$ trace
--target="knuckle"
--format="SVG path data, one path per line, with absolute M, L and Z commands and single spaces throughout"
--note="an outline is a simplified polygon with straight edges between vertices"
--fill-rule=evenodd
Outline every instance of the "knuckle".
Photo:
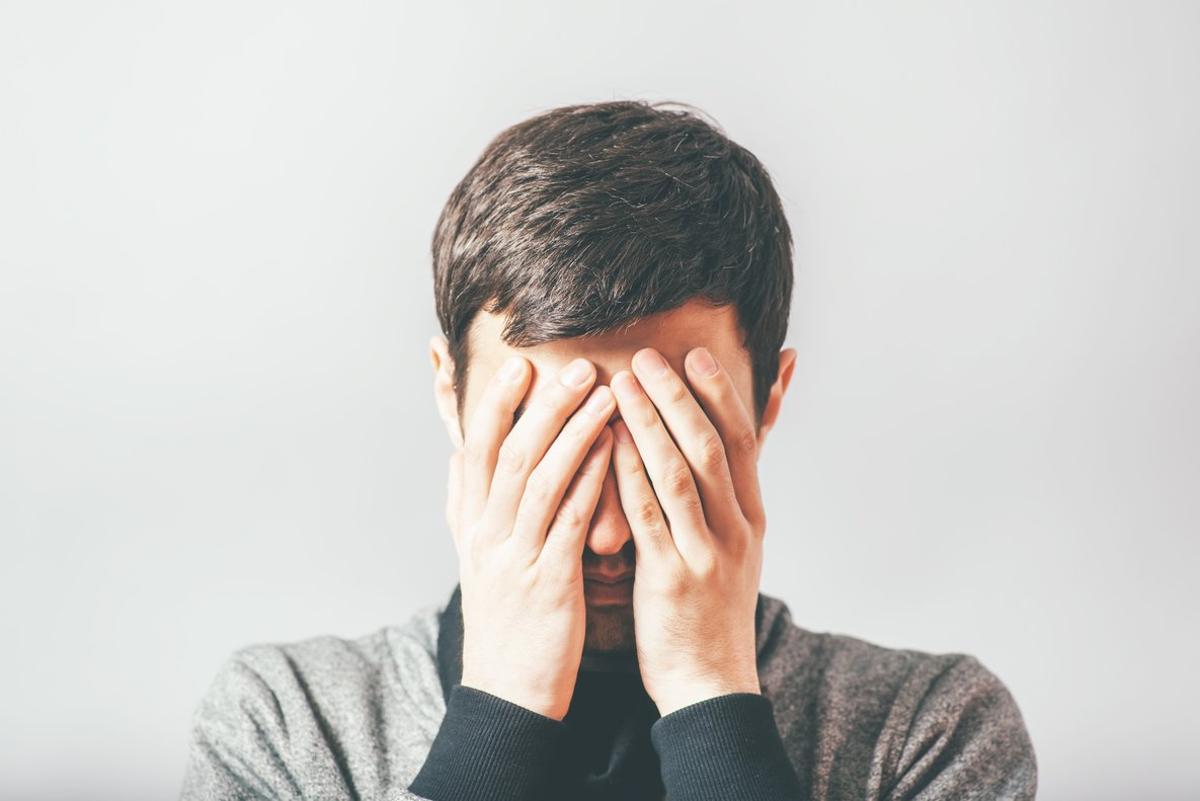
M 651 405 L 647 405 L 646 407 L 636 412 L 635 417 L 636 421 L 643 430 L 653 428 L 659 424 L 659 418 L 656 409 Z
M 765 539 L 767 528 L 765 516 L 760 510 L 750 521 L 750 526 L 751 536 L 758 540 Z
M 563 387 L 556 385 L 551 391 L 543 392 L 538 396 L 536 402 L 532 404 L 543 417 L 557 415 L 566 405 L 569 398 L 568 391 Z
M 588 522 L 585 517 L 581 509 L 574 503 L 569 502 L 561 504 L 554 517 L 554 526 L 569 530 L 576 530 L 580 528 Z
M 497 469 L 509 474 L 518 474 L 524 471 L 527 462 L 527 458 L 523 449 L 513 441 L 507 441 L 500 447 L 497 457 Z
M 545 407 L 548 412 L 555 415 L 561 415 L 567 412 L 579 403 L 581 390 L 567 387 L 556 382 L 552 391 L 545 393 L 544 398 Z
M 715 578 L 719 567 L 719 562 L 710 551 L 706 551 L 703 555 L 698 556 L 691 562 L 691 570 L 694 575 L 702 581 L 710 580 Z
M 465 558 L 470 565 L 475 565 L 486 562 L 489 546 L 476 527 L 472 527 L 462 538 L 460 547 Z
M 535 510 L 535 505 L 522 503 L 516 511 L 512 523 L 512 531 L 525 531 L 534 527 L 537 523 L 539 516 Z
M 741 561 L 746 556 L 754 542 L 749 530 L 745 530 L 736 532 L 735 536 L 730 537 L 728 542 L 724 546 L 727 553 L 734 561 Z
M 686 464 L 681 462 L 674 462 L 665 469 L 663 477 L 663 489 L 673 495 L 684 495 L 690 493 L 693 486 L 693 477 Z
M 621 474 L 631 478 L 636 478 L 644 473 L 644 468 L 639 455 L 635 452 L 628 454 L 627 458 L 618 458 L 616 461 L 617 468 Z
M 663 571 L 663 578 L 667 591 L 676 596 L 682 595 L 686 589 L 688 584 L 688 578 L 687 571 L 681 563 L 667 568 Z
M 702 501 L 698 493 L 693 491 L 682 495 L 681 502 L 686 514 L 690 516 L 702 525 L 704 525 L 705 513 Z
M 580 411 L 562 431 L 559 436 L 575 449 L 587 443 L 592 427 L 592 418 L 581 417 L 584 413 Z
M 524 493 L 525 499 L 538 507 L 544 506 L 551 496 L 551 488 L 550 483 L 543 472 L 535 470 L 527 482 Z
M 676 380 L 670 382 L 666 390 L 666 396 L 668 401 L 673 404 L 677 404 L 681 403 L 689 397 L 690 393 L 682 381 Z
M 478 441 L 473 440 L 468 442 L 463 451 L 463 458 L 466 463 L 473 467 L 478 467 L 486 464 L 487 460 L 487 449 L 481 446 Z
M 706 470 L 716 470 L 726 461 L 726 454 L 724 446 L 719 436 L 712 432 L 708 432 L 702 436 L 697 446 L 698 450 L 698 456 L 701 467 Z
M 744 455 L 751 456 L 757 453 L 758 442 L 754 432 L 751 428 L 747 427 L 739 430 L 731 437 L 731 444 L 737 453 Z
M 657 502 L 650 498 L 642 498 L 634 504 L 632 511 L 635 523 L 639 524 L 644 528 L 654 528 L 658 526 L 660 514 Z

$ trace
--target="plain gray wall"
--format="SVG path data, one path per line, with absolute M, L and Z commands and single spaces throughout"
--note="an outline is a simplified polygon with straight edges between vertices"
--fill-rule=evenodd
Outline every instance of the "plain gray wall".
M 2 612 L 0 796 L 147 800 L 177 794 L 192 710 L 223 659 L 237 646 L 331 633 L 354 637 L 446 599 L 457 573 L 442 514 L 446 442 L 432 402 L 426 343 L 435 330 L 427 243 L 442 202 L 485 145 L 503 127 L 558 104 L 629 97 L 685 100 L 706 110 L 771 169 L 795 231 L 798 278 L 789 342 L 801 351 L 795 381 L 761 465 L 770 520 L 763 590 L 787 600 L 801 626 L 856 635 L 888 646 L 974 653 L 1010 686 L 1038 751 L 1043 799 L 1197 798 L 1197 522 L 1200 518 L 1200 249 L 1200 5 L 1193 3 L 692 3 L 535 4 L 5 3 L 0 7 L 0 608 Z

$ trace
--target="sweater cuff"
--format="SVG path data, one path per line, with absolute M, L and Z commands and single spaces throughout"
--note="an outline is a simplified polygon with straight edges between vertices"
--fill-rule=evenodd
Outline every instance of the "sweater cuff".
M 651 728 L 651 740 L 660 758 L 663 782 L 669 798 L 685 801 L 776 801 L 802 798 L 800 783 L 784 748 L 774 717 L 771 702 L 762 695 L 751 693 L 731 693 L 691 704 L 660 718 Z
M 409 787 L 409 791 L 432 801 L 525 801 L 543 796 L 547 791 L 552 765 L 566 730 L 564 723 L 484 691 L 459 684 L 452 688 L 445 715 L 422 768 Z

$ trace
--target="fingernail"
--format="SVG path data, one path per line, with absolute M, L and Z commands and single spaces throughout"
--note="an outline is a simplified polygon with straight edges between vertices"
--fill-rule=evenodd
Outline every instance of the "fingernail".
M 701 347 L 696 349 L 692 353 L 692 360 L 693 366 L 698 374 L 705 376 L 710 376 L 715 375 L 718 369 L 717 364 L 708 350 Z
M 521 357 L 513 356 L 508 359 L 503 365 L 499 374 L 502 381 L 510 383 L 517 380 L 522 375 L 524 367 L 524 361 Z
M 657 376 L 663 375 L 667 371 L 668 366 L 665 360 L 655 351 L 651 349 L 638 352 L 636 359 L 641 362 L 643 369 L 652 375 Z
M 612 404 L 612 396 L 610 391 L 604 387 L 600 387 L 590 396 L 584 407 L 585 411 L 593 415 L 598 416 L 606 412 Z
M 560 372 L 560 381 L 565 385 L 569 387 L 576 388 L 582 386 L 587 382 L 591 375 L 591 365 L 586 359 L 580 358 L 573 361 L 565 368 Z

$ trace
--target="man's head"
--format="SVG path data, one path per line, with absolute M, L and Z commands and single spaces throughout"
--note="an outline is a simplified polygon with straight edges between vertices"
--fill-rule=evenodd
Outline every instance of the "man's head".
M 519 353 L 534 363 L 533 393 L 571 359 L 581 355 L 596 364 L 598 385 L 628 364 L 641 347 L 655 347 L 682 374 L 682 359 L 692 347 L 706 346 L 734 378 L 743 402 L 758 423 L 760 441 L 773 424 L 794 363 L 794 351 L 780 351 L 786 331 L 792 284 L 791 235 L 781 204 L 765 169 L 754 156 L 691 112 L 631 101 L 562 107 L 532 118 L 501 132 L 454 190 L 437 223 L 432 248 L 437 311 L 443 334 L 432 342 L 436 398 L 452 439 L 459 445 L 483 386 L 508 355 Z M 618 575 L 634 569 L 633 543 L 610 475 L 591 523 L 583 563 L 584 574 Z M 631 608 L 589 602 L 587 644 L 589 650 L 616 650 L 633 647 Z

